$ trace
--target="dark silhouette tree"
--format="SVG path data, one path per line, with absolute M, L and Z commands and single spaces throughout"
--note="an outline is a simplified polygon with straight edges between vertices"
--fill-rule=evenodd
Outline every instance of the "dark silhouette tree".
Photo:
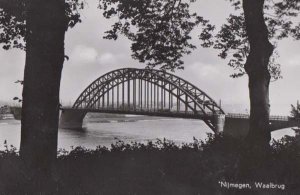
M 65 33 L 68 27 L 73 27 L 76 23 L 80 22 L 80 16 L 78 10 L 83 7 L 83 3 L 79 0 L 0 0 L 0 43 L 2 43 L 4 49 L 19 48 L 26 51 L 26 60 L 25 64 L 22 103 L 21 141 L 20 150 L 20 155 L 24 161 L 29 166 L 47 170 L 57 155 L 57 140 L 58 128 L 59 106 L 59 93 L 61 74 L 65 57 L 64 48 L 64 43 Z
M 280 65 L 275 62 L 277 54 L 274 51 L 276 44 L 275 40 L 280 40 L 284 38 L 292 36 L 296 39 L 300 38 L 299 34 L 300 26 L 291 18 L 296 18 L 300 9 L 299 0 L 284 0 L 280 1 L 266 0 L 229 0 L 237 11 L 237 15 L 231 14 L 228 18 L 227 23 L 223 25 L 218 33 L 214 34 L 215 26 L 195 13 L 190 13 L 189 7 L 195 0 L 186 1 L 176 0 L 171 1 L 157 0 L 148 0 L 144 1 L 132 0 L 125 1 L 117 0 L 113 1 L 109 0 L 100 0 L 100 8 L 104 10 L 104 17 L 109 18 L 116 16 L 118 20 L 107 33 L 106 38 L 115 40 L 121 34 L 125 36 L 133 42 L 131 47 L 133 58 L 137 59 L 141 62 L 146 62 L 149 68 L 159 66 L 163 69 L 170 69 L 183 68 L 183 62 L 180 60 L 183 54 L 188 54 L 196 47 L 189 42 L 190 38 L 190 33 L 194 27 L 200 24 L 203 26 L 199 37 L 202 42 L 202 47 L 213 47 L 222 51 L 218 55 L 222 58 L 230 58 L 229 65 L 237 71 L 231 77 L 237 77 L 247 74 L 249 78 L 250 116 L 250 129 L 247 138 L 249 144 L 265 148 L 269 143 L 271 136 L 269 129 L 269 114 L 270 110 L 269 99 L 269 86 L 271 78 L 277 79 L 281 77 L 280 72 Z
M 228 65 L 237 70 L 231 77 L 238 77 L 247 74 L 249 79 L 248 88 L 249 86 L 250 108 L 250 127 L 247 140 L 250 145 L 262 146 L 264 148 L 268 145 L 271 138 L 271 133 L 269 129 L 269 117 L 270 113 L 269 94 L 269 86 L 271 78 L 275 80 L 281 77 L 280 65 L 276 63 L 276 58 L 278 54 L 275 49 L 278 41 L 288 37 L 292 37 L 297 40 L 300 38 L 300 23 L 296 19 L 298 16 L 300 8 L 300 1 L 296 0 L 284 0 L 280 1 L 266 0 L 230 0 L 238 14 L 232 14 L 227 18 L 227 23 L 222 26 L 220 31 L 214 36 L 206 37 L 206 34 L 212 33 L 211 29 L 204 30 L 199 36 L 202 41 L 202 46 L 207 47 L 212 46 L 216 49 L 222 50 L 219 55 L 222 59 L 230 58 Z
M 145 0 L 141 1 L 137 0 L 131 0 L 125 1 L 119 0 L 115 1 L 107 0 L 99 0 L 100 4 L 99 8 L 103 10 L 103 16 L 108 19 L 116 16 L 119 20 L 112 25 L 112 29 L 107 31 L 107 35 L 103 38 L 116 40 L 120 34 L 123 35 L 132 41 L 131 49 L 133 58 L 143 63 L 147 63 L 147 68 L 152 68 L 159 66 L 163 69 L 168 70 L 183 69 L 183 61 L 180 59 L 186 54 L 190 54 L 192 50 L 196 48 L 196 46 L 190 43 L 191 38 L 190 34 L 194 27 L 200 24 L 205 25 L 208 21 L 199 16 L 195 13 L 191 13 L 189 9 L 190 5 L 194 0 L 183 1 L 179 0 L 168 1 L 162 0 Z

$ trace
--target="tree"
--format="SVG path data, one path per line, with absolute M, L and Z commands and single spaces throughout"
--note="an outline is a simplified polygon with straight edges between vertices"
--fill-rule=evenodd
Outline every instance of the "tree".
M 59 93 L 61 74 L 65 57 L 64 50 L 64 41 L 65 33 L 68 27 L 73 27 L 76 23 L 80 22 L 80 16 L 78 12 L 83 6 L 82 2 L 78 0 L 54 0 L 50 1 L 46 0 L 0 0 L 0 29 L 1 27 L 0 40 L 4 49 L 16 48 L 25 49 L 26 55 L 22 100 L 21 144 L 20 149 L 20 156 L 29 167 L 34 167 L 49 170 L 51 164 L 56 157 L 57 153 L 57 140 L 58 128 L 59 106 Z
M 297 102 L 296 106 L 292 105 L 291 106 L 291 116 L 294 118 L 299 119 L 300 117 L 300 105 L 298 101 Z
M 115 1 L 107 0 L 99 0 L 100 4 L 98 8 L 103 9 L 103 16 L 108 19 L 115 17 L 119 18 L 112 26 L 111 30 L 106 31 L 107 35 L 103 38 L 116 40 L 120 34 L 123 35 L 132 41 L 131 49 L 133 58 L 140 61 L 142 63 L 147 63 L 147 68 L 152 68 L 159 66 L 165 70 L 183 69 L 183 62 L 181 59 L 183 55 L 190 54 L 192 50 L 196 48 L 193 44 L 190 43 L 191 38 L 190 34 L 194 27 L 200 24 L 205 25 L 208 21 L 194 13 L 190 13 L 189 9 L 190 5 L 195 0 L 189 0 L 184 2 L 180 0 L 167 1 L 163 0 L 145 0 L 141 1 L 137 0 L 131 0 L 125 1 L 119 0 Z
M 267 27 L 264 18 L 263 14 L 264 0 L 258 0 L 254 1 L 244 0 L 243 3 L 243 7 L 245 18 L 245 27 L 247 36 L 249 43 L 250 50 L 248 54 L 246 62 L 244 66 L 249 78 L 249 82 L 248 87 L 249 87 L 250 107 L 250 124 L 249 133 L 247 137 L 249 142 L 252 144 L 257 144 L 258 146 L 268 144 L 271 138 L 271 135 L 269 129 L 269 117 L 270 113 L 269 94 L 269 85 L 271 76 L 268 68 L 269 64 L 269 61 L 275 47 L 269 42 L 269 35 Z
M 250 114 L 250 127 L 247 140 L 250 145 L 262 146 L 264 148 L 268 145 L 271 138 L 271 133 L 269 129 L 269 117 L 270 113 L 269 94 L 269 86 L 271 78 L 276 79 L 281 78 L 280 71 L 280 65 L 274 62 L 277 56 L 277 52 L 274 53 L 277 43 L 277 41 L 290 36 L 296 39 L 300 39 L 300 24 L 292 19 L 298 16 L 300 8 L 300 1 L 296 0 L 289 1 L 287 0 L 278 1 L 266 0 L 230 0 L 237 11 L 238 15 L 231 14 L 227 20 L 229 22 L 223 25 L 213 41 L 211 37 L 208 39 L 204 36 L 200 35 L 200 39 L 202 39 L 204 47 L 208 46 L 212 46 L 216 49 L 221 50 L 220 57 L 225 59 L 231 53 L 229 65 L 239 71 L 231 76 L 238 77 L 247 74 L 249 79 Z M 209 29 L 204 32 L 209 32 Z
M 232 53 L 228 65 L 239 71 L 231 76 L 237 77 L 247 74 L 249 78 L 250 116 L 250 129 L 247 138 L 249 144 L 255 146 L 265 148 L 269 143 L 271 136 L 269 129 L 269 116 L 270 112 L 269 97 L 269 86 L 271 78 L 277 79 L 281 77 L 280 72 L 280 65 L 275 62 L 276 56 L 274 51 L 276 43 L 270 43 L 270 37 L 274 40 L 279 40 L 291 36 L 297 39 L 300 39 L 300 25 L 290 19 L 297 17 L 300 9 L 299 0 L 284 0 L 280 1 L 266 0 L 228 0 L 231 2 L 238 14 L 236 15 L 231 14 L 228 18 L 228 23 L 223 25 L 218 33 L 214 34 L 215 26 L 208 21 L 194 13 L 189 13 L 189 6 L 194 0 L 187 1 L 175 0 L 171 1 L 157 0 L 149 0 L 141 2 L 134 0 L 124 1 L 118 0 L 114 1 L 106 0 L 100 0 L 100 6 L 104 11 L 104 15 L 107 19 L 117 15 L 119 20 L 113 26 L 112 30 L 107 31 L 106 38 L 113 39 L 117 39 L 118 34 L 123 34 L 133 42 L 131 47 L 133 58 L 137 59 L 141 62 L 147 62 L 148 66 L 152 67 L 159 66 L 163 69 L 168 69 L 183 68 L 183 63 L 180 59 L 183 54 L 188 54 L 196 47 L 189 43 L 191 30 L 200 23 L 203 26 L 199 37 L 202 42 L 202 47 L 212 47 L 221 50 L 219 56 L 225 59 Z

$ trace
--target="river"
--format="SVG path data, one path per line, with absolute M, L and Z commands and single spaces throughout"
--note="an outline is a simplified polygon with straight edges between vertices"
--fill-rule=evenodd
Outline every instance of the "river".
M 146 142 L 150 140 L 154 141 L 157 139 L 161 139 L 165 138 L 173 141 L 177 144 L 193 142 L 193 137 L 200 139 L 204 139 L 207 137 L 207 133 L 212 132 L 203 121 L 199 120 L 187 119 L 165 118 L 158 117 L 138 116 L 129 115 L 123 116 L 117 115 L 117 116 L 105 114 L 105 117 L 101 116 L 89 115 L 84 119 L 84 128 L 81 130 L 77 130 L 59 129 L 58 136 L 58 148 L 69 150 L 77 146 L 82 146 L 90 149 L 94 149 L 99 145 L 110 147 L 110 145 L 118 140 L 122 140 L 126 143 L 135 142 Z M 0 120 L 0 150 L 3 150 L 5 141 L 9 146 L 12 145 L 18 149 L 20 144 L 20 128 L 21 126 L 20 121 L 14 120 Z M 289 129 L 278 131 L 272 133 L 272 138 L 277 139 L 281 138 L 284 135 L 294 135 L 293 131 Z

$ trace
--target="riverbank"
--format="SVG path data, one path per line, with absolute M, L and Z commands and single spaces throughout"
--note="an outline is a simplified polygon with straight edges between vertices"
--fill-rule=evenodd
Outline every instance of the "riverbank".
M 300 162 L 299 147 L 294 138 L 287 137 L 272 144 L 268 158 L 258 164 L 249 158 L 249 170 L 260 174 L 250 177 L 240 177 L 238 166 L 241 152 L 244 150 L 240 141 L 211 135 L 205 142 L 196 140 L 192 143 L 179 147 L 172 142 L 160 140 L 146 144 L 126 144 L 120 140 L 109 149 L 100 146 L 95 150 L 89 150 L 78 147 L 70 152 L 60 151 L 58 159 L 53 169 L 51 177 L 45 179 L 41 185 L 41 179 L 36 185 L 34 179 L 23 170 L 22 163 L 14 150 L 7 147 L 6 151 L 1 152 L 0 163 L 0 193 L 5 194 L 21 194 L 25 192 L 42 192 L 52 194 L 173 194 L 229 194 L 243 192 L 256 193 L 263 192 L 271 194 L 282 194 L 287 193 L 300 194 L 300 182 Z

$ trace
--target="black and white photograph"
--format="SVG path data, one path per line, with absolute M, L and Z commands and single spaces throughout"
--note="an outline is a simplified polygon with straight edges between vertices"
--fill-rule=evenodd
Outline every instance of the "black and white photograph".
M 300 194 L 300 0 L 0 0 L 0 195 L 29 195 L 33 194 L 48 195 L 165 195 Z

